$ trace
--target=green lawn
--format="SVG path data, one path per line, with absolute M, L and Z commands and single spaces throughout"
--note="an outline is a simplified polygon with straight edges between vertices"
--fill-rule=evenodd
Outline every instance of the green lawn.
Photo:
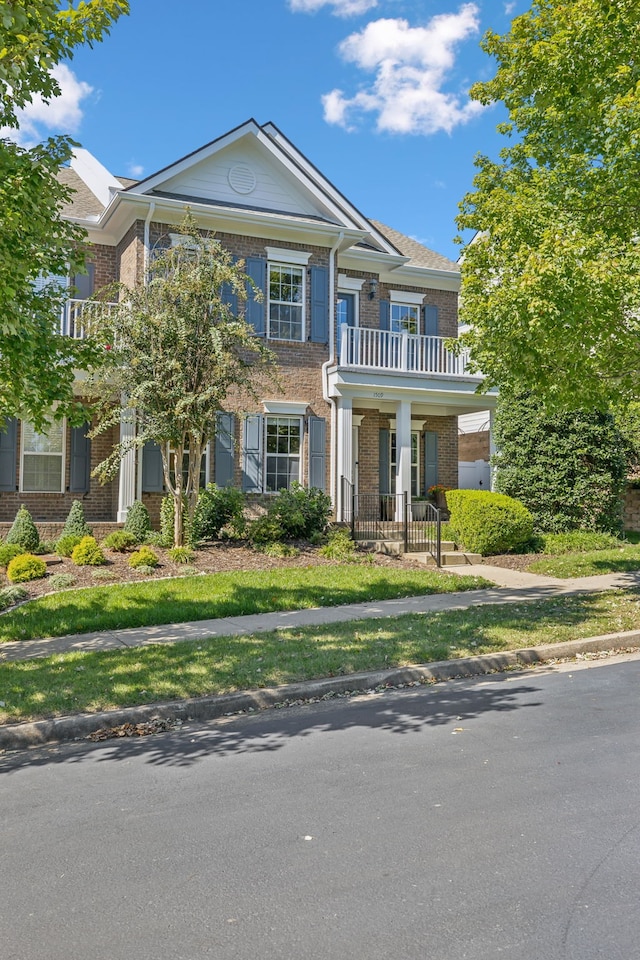
M 541 558 L 528 566 L 530 572 L 562 578 L 582 577 L 608 573 L 629 572 L 640 570 L 640 545 L 622 543 L 618 548 L 565 554 Z
M 481 578 L 453 576 L 426 569 L 416 570 L 347 564 L 340 565 L 224 573 L 66 591 L 39 598 L 0 616 L 0 642 L 66 635 L 78 633 L 193 621 L 215 618 L 371 601 L 426 594 L 454 592 L 492 586 Z
M 68 653 L 44 659 L 0 663 L 0 723 L 85 711 L 95 711 L 170 699 L 216 694 L 309 679 L 514 649 L 640 627 L 640 592 L 614 592 L 454 611 L 345 623 L 169 645 L 159 645 L 100 653 Z

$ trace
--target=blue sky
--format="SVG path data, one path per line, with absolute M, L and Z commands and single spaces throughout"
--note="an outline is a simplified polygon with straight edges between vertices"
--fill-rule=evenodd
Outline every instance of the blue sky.
M 470 83 L 492 76 L 495 65 L 478 47 L 485 30 L 508 31 L 511 18 L 527 8 L 526 0 L 283 0 L 131 0 L 132 13 L 116 24 L 107 40 L 91 49 L 83 48 L 59 73 L 63 96 L 47 107 L 37 103 L 24 115 L 21 136 L 25 144 L 54 132 L 70 132 L 114 174 L 137 177 L 150 174 L 253 116 L 260 124 L 272 120 L 364 214 L 383 221 L 455 260 L 459 252 L 453 241 L 458 201 L 471 186 L 474 157 L 479 151 L 496 157 L 501 142 L 494 129 L 503 116 L 498 109 L 481 110 L 466 97 Z

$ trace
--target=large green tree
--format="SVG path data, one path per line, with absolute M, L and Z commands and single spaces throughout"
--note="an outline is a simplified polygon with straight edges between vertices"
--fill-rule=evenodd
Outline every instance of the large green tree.
M 54 286 L 36 291 L 35 282 L 40 276 L 50 274 L 66 275 L 83 269 L 85 232 L 61 217 L 61 207 L 69 198 L 69 191 L 58 182 L 56 174 L 69 161 L 74 144 L 68 136 L 53 137 L 32 148 L 22 147 L 8 135 L 19 127 L 19 111 L 39 96 L 48 102 L 61 92 L 52 70 L 58 63 L 71 59 L 77 45 L 99 41 L 118 17 L 128 11 L 127 0 L 88 0 L 62 9 L 59 0 L 40 0 L 32 3 L 0 2 L 0 128 L 5 132 L 0 142 L 0 418 L 16 414 L 41 427 L 54 404 L 57 416 L 68 415 L 73 420 L 83 419 L 80 405 L 73 397 L 74 369 L 86 369 L 95 359 L 94 345 L 59 335 L 59 319 L 63 294 Z
M 498 61 L 494 79 L 474 86 L 471 96 L 487 105 L 504 104 L 510 118 L 499 127 L 506 143 L 497 160 L 480 155 L 473 190 L 464 198 L 458 222 L 460 229 L 475 231 L 474 239 L 465 247 L 462 268 L 462 318 L 472 326 L 465 338 L 489 384 L 534 390 L 551 407 L 607 407 L 609 401 L 640 395 L 640 8 L 637 0 L 535 0 L 529 12 L 514 19 L 508 35 L 487 34 L 483 49 Z
M 93 310 L 96 337 L 103 345 L 103 362 L 89 382 L 97 404 L 96 436 L 127 419 L 134 428 L 95 471 L 102 480 L 114 476 L 127 452 L 152 440 L 161 448 L 165 487 L 174 500 L 174 546 L 184 544 L 184 509 L 192 522 L 198 498 L 201 461 L 207 444 L 213 437 L 217 414 L 231 395 L 258 399 L 258 388 L 267 380 L 276 381 L 274 356 L 239 312 L 253 282 L 244 274 L 244 261 L 235 261 L 216 239 L 198 233 L 194 219 L 187 217 L 181 228 L 181 243 L 161 249 L 151 261 L 147 281 L 132 289 L 118 285 L 118 305 Z M 254 289 L 251 296 L 262 296 Z

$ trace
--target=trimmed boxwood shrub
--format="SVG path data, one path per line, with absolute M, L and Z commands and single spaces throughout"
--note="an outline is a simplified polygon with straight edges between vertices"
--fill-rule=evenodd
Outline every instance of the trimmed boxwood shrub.
M 155 568 L 159 563 L 159 559 L 156 553 L 148 546 L 142 546 L 140 549 L 132 553 L 128 561 L 129 565 L 134 569 L 138 569 L 146 567 Z
M 533 535 L 533 518 L 530 512 L 518 501 L 503 494 L 488 491 L 466 490 L 453 490 L 446 493 L 447 504 L 450 512 L 450 524 L 468 550 L 486 555 L 518 551 L 524 548 Z
M 46 562 L 39 557 L 29 553 L 22 553 L 11 560 L 8 565 L 7 570 L 7 576 L 11 583 L 20 583 L 43 578 L 46 574 Z
M 151 530 L 151 522 L 149 512 L 146 506 L 140 501 L 136 500 L 129 508 L 127 512 L 127 516 L 124 525 L 124 531 L 131 534 L 135 537 L 135 543 L 143 543 L 147 535 Z
M 61 536 L 68 536 L 73 535 L 79 538 L 86 536 L 91 536 L 93 532 L 92 528 L 87 524 L 85 520 L 83 504 L 80 500 L 74 500 L 69 511 Z
M 73 563 L 79 566 L 98 566 L 107 563 L 104 553 L 97 543 L 94 537 L 90 536 L 82 537 L 80 543 L 72 550 L 71 559 Z
M 6 544 L 16 544 L 22 547 L 27 551 L 33 551 L 37 549 L 40 542 L 40 538 L 36 527 L 28 510 L 22 505 L 19 509 L 6 539 Z
M 0 544 L 0 566 L 6 567 L 13 558 L 26 552 L 24 548 L 17 544 L 10 544 Z
M 133 533 L 125 530 L 117 530 L 109 534 L 103 541 L 102 546 L 107 549 L 113 551 L 123 553 L 134 546 L 139 542 Z
M 62 534 L 56 543 L 55 549 L 56 555 L 67 558 L 71 557 L 72 553 L 75 548 L 81 542 L 82 537 L 76 534 Z

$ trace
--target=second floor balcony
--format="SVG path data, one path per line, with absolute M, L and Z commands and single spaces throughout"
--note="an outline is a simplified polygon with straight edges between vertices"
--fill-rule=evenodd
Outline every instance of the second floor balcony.
M 405 373 L 453 377 L 464 379 L 479 378 L 479 374 L 469 372 L 469 351 L 463 351 L 458 354 L 447 349 L 445 345 L 447 338 L 349 326 L 343 323 L 340 328 L 338 366 L 384 372 Z
M 89 301 L 81 299 L 69 299 L 64 304 L 61 311 L 59 332 L 63 335 L 76 339 L 84 339 L 87 333 L 87 328 L 116 305 L 108 302 Z

